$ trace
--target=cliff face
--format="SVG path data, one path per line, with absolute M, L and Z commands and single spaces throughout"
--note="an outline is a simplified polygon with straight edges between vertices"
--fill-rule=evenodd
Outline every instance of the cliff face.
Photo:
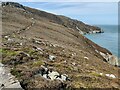
M 8 3 L 3 3 L 2 6 L 2 43 L 2 47 L 4 47 L 0 50 L 2 53 L 2 63 L 6 65 L 11 69 L 11 73 L 16 76 L 19 81 L 21 85 L 24 89 L 35 88 L 47 89 L 48 88 L 59 89 L 63 89 L 70 88 L 68 89 L 79 88 L 120 88 L 118 80 L 119 79 L 118 74 L 118 68 L 106 63 L 109 62 L 116 65 L 116 60 L 112 59 L 112 53 L 104 48 L 99 46 L 88 39 L 79 33 L 89 33 L 90 31 L 94 31 L 101 32 L 100 28 L 88 25 L 76 20 L 74 20 L 64 16 L 60 16 L 41 11 L 27 7 L 21 5 L 17 3 Z

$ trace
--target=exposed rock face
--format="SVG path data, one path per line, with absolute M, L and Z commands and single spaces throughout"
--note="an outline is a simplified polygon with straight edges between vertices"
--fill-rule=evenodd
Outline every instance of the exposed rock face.
M 23 90 L 18 80 L 12 75 L 11 74 L 8 68 L 4 66 L 4 65 L 0 63 L 0 89 L 10 89 L 11 88 L 12 89 L 17 88 L 15 89 Z
M 18 8 L 25 9 L 24 6 L 18 3 L 12 2 L 2 2 L 2 7 L 7 6 L 13 6 Z
M 101 52 L 100 51 L 100 55 L 103 56 L 104 59 L 110 64 L 115 66 L 119 66 L 118 59 L 116 56 L 108 54 L 109 53 L 105 54 Z

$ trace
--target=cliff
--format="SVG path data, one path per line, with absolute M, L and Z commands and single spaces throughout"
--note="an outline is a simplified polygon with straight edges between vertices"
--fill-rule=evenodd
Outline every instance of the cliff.
M 71 19 L 67 17 L 63 16 L 56 15 L 24 6 L 20 4 L 11 2 L 2 3 L 2 49 L 0 50 L 2 54 L 2 63 L 6 66 L 10 68 L 10 72 L 17 78 L 20 83 L 21 87 L 26 90 L 29 90 L 29 88 L 52 89 L 58 90 L 62 89 L 89 88 L 109 88 L 113 89 L 116 88 L 120 88 L 120 83 L 118 82 L 119 78 L 118 73 L 119 68 L 114 66 L 118 64 L 117 61 L 109 50 L 99 46 L 82 35 L 83 33 L 98 32 L 102 32 L 100 28 L 98 27 L 87 25 L 80 21 Z

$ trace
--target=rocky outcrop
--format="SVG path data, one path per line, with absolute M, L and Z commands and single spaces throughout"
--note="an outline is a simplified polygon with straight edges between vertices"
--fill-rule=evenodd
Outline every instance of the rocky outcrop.
M 68 75 L 64 74 L 61 74 L 56 71 L 51 70 L 46 67 L 42 66 L 41 65 L 41 69 L 39 69 L 38 74 L 46 79 L 55 80 L 59 80 L 63 82 L 64 81 L 69 81 L 70 79 L 69 80 Z
M 23 90 L 19 82 L 15 77 L 16 76 L 11 75 L 10 70 L 2 64 L 0 62 L 0 89 L 10 89 L 11 88 L 12 89 L 17 88 L 15 89 Z
M 115 66 L 119 66 L 118 59 L 115 55 L 110 55 L 108 52 L 107 54 L 100 52 L 100 55 L 110 64 Z
M 13 6 L 18 8 L 25 9 L 24 6 L 18 3 L 12 2 L 2 2 L 2 7 L 9 6 Z

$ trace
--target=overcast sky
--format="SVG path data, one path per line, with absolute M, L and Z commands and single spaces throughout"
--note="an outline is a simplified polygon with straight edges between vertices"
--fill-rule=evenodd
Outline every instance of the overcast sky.
M 99 2 L 23 2 L 25 3 L 21 3 L 21 4 L 31 7 L 41 10 L 42 10 L 52 13 L 56 14 L 61 15 L 69 16 L 70 17 L 84 22 L 88 24 L 97 25 L 116 25 L 118 22 L 118 3 L 116 2 L 103 2 L 105 3 Z

